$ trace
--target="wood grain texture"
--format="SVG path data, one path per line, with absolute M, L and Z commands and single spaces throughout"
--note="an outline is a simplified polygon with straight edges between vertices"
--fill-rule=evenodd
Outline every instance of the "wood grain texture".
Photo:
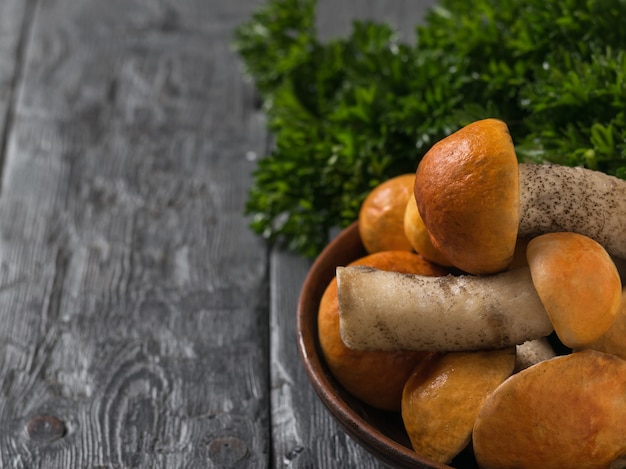
M 300 363 L 296 345 L 295 310 L 299 289 L 311 263 L 287 252 L 271 251 L 249 229 L 243 209 L 257 157 L 265 153 L 269 138 L 250 83 L 242 75 L 243 66 L 230 47 L 233 28 L 246 19 L 263 0 L 0 0 L 0 133 L 3 162 L 0 207 L 0 468 L 220 468 L 224 467 L 377 468 L 381 464 L 346 436 L 315 396 Z M 409 38 L 427 3 L 410 0 L 319 0 L 319 28 L 323 38 L 345 33 L 354 18 L 384 19 L 398 25 L 402 35 Z
M 0 467 L 223 467 L 241 464 L 266 468 L 269 456 L 269 418 L 267 286 L 267 256 L 262 242 L 252 235 L 241 212 L 253 164 L 245 155 L 262 151 L 266 134 L 252 106 L 252 89 L 242 80 L 239 62 L 230 49 L 230 31 L 258 2 L 189 1 L 151 1 L 45 0 L 37 4 L 7 146 L 0 206 L 0 384 Z
M 416 27 L 423 18 L 428 8 L 434 4 L 436 0 L 343 0 L 339 1 L 325 0 L 318 0 L 317 13 L 318 11 L 317 26 L 321 39 L 327 39 L 344 36 L 350 33 L 354 20 L 384 22 L 395 28 L 399 40 L 413 44 L 416 39 Z
M 299 290 L 311 264 L 290 253 L 276 251 L 272 254 L 270 275 L 271 317 L 272 410 L 272 431 L 274 451 L 274 467 L 308 468 L 317 467 L 337 467 L 372 468 L 382 466 L 379 462 L 360 447 L 338 426 L 315 393 L 299 360 L 295 330 L 296 319 L 295 314 Z
M 1 0 L 0 5 L 0 157 L 3 154 L 11 121 L 9 117 L 12 113 L 12 109 L 20 76 L 21 68 L 22 49 L 28 35 L 30 18 L 32 17 L 32 0 Z
M 299 359 L 296 338 L 296 308 L 300 289 L 310 266 L 310 262 L 286 252 L 273 250 L 270 260 L 271 387 L 272 417 L 273 467 L 298 468 L 375 468 L 386 467 L 346 435 L 323 405 L 313 390 Z M 415 41 L 414 30 L 428 6 L 433 4 L 435 0 L 344 0 L 340 1 L 318 0 L 318 29 L 320 37 L 328 38 L 349 34 L 354 19 L 373 19 L 387 22 L 396 28 L 401 39 L 405 41 Z

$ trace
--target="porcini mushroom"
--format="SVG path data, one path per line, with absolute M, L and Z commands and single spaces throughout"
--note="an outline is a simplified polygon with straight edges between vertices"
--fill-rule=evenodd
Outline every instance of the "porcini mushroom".
M 488 276 L 467 275 L 434 277 L 389 272 L 362 266 L 337 267 L 336 272 L 340 318 L 340 329 L 342 340 L 348 347 L 359 350 L 390 350 L 461 351 L 502 348 L 549 335 L 554 329 L 533 285 L 528 266 Z
M 468 352 L 455 352 L 443 354 L 431 354 L 417 365 L 405 383 L 402 396 L 401 416 L 413 449 L 420 455 L 440 463 L 448 464 L 468 445 L 477 415 L 487 397 L 513 372 L 516 359 L 516 347 L 509 347 L 504 349 Z
M 533 283 L 554 327 L 555 331 L 562 343 L 573 349 L 584 347 L 599 339 L 613 324 L 622 299 L 622 288 L 620 276 L 612 259 L 600 244 L 587 236 L 570 232 L 547 233 L 532 239 L 527 246 L 527 258 Z
M 337 269 L 341 334 L 343 342 L 350 348 L 391 350 L 396 349 L 442 351 L 475 350 L 520 345 L 527 341 L 547 336 L 554 329 L 562 343 L 571 349 L 581 349 L 599 339 L 613 324 L 622 300 L 622 288 L 620 276 L 612 259 L 600 244 L 586 236 L 575 233 L 548 233 L 532 239 L 527 246 L 528 265 L 497 274 L 481 276 L 463 275 L 430 278 L 346 267 Z
M 589 350 L 556 357 L 539 363 L 511 376 L 488 397 L 478 414 L 472 435 L 473 447 L 478 465 L 483 469 L 521 469 L 606 468 L 626 454 L 626 370 L 626 361 L 609 354 Z
M 513 143 L 506 124 L 498 119 L 485 119 L 471 123 L 436 143 L 423 157 L 416 171 L 414 193 L 419 211 L 435 245 L 456 267 L 468 273 L 479 274 L 495 273 L 507 268 L 513 257 L 515 242 L 518 237 L 531 238 L 540 234 L 560 231 L 575 232 L 586 235 L 602 244 L 613 257 L 626 258 L 626 244 L 622 241 L 626 227 L 626 181 L 597 171 L 558 165 L 518 163 Z

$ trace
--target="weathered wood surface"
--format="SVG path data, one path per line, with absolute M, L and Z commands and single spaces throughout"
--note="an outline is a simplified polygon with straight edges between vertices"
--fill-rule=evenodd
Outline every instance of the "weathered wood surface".
M 299 363 L 295 338 L 295 305 L 309 262 L 288 253 L 270 250 L 248 230 L 243 208 L 256 156 L 264 153 L 268 139 L 251 84 L 243 78 L 241 63 L 231 49 L 232 30 L 263 2 L 258 0 L 0 0 L 0 133 L 2 168 L 0 215 L 0 467 L 41 468 L 380 467 L 379 463 L 341 432 L 315 396 Z M 354 16 L 394 20 L 409 36 L 426 3 L 406 0 L 321 0 L 320 27 L 326 35 L 342 34 Z
M 295 337 L 296 323 L 295 313 L 299 291 L 307 273 L 310 263 L 290 253 L 275 250 L 270 258 L 271 315 L 272 430 L 274 449 L 274 467 L 285 467 L 302 469 L 323 468 L 378 468 L 384 466 L 349 438 L 327 412 L 309 384 L 304 370 L 297 359 L 298 353 Z M 396 27 L 401 38 L 410 41 L 414 41 L 414 29 L 433 0 L 346 0 L 338 1 L 327 0 L 318 2 L 318 26 L 321 36 L 327 38 L 348 33 L 353 19 L 373 19 L 387 21 Z
M 26 13 L 32 2 L 17 0 L 1 0 L 0 5 L 0 157 L 6 142 L 7 128 L 9 124 L 8 117 L 11 112 L 13 101 L 15 85 L 20 76 L 20 60 L 23 55 L 22 49 L 28 27 L 23 21 L 31 16 Z

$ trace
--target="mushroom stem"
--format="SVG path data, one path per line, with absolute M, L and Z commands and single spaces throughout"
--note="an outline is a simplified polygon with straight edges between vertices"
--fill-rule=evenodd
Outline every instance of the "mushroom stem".
M 552 324 L 533 285 L 528 266 L 489 276 L 458 276 L 432 277 L 383 271 L 363 266 L 337 267 L 341 337 L 347 346 L 354 349 L 369 350 L 467 351 L 503 348 L 548 335 L 554 330 Z
M 602 245 L 610 255 L 620 258 L 626 258 L 626 181 L 604 173 L 583 168 L 544 164 L 522 164 L 518 166 L 519 173 L 520 205 L 520 220 L 518 236 L 530 238 L 544 233 L 561 232 L 574 232 L 588 236 Z

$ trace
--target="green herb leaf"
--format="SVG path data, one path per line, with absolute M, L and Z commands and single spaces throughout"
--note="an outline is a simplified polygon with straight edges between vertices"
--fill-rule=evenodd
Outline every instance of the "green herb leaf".
M 315 0 L 270 0 L 235 31 L 235 46 L 261 95 L 275 143 L 273 150 L 258 163 L 245 211 L 252 216 L 252 229 L 272 243 L 280 243 L 307 257 L 315 257 L 327 243 L 330 231 L 355 221 L 362 200 L 375 185 L 395 175 L 414 171 L 424 153 L 438 140 L 476 119 L 499 117 L 508 123 L 520 161 L 550 162 L 584 166 L 626 179 L 626 33 L 621 23 L 626 16 L 626 0 L 441 0 L 416 27 L 416 44 L 399 43 L 391 26 L 374 22 L 355 22 L 349 36 L 322 43 L 315 32 Z

